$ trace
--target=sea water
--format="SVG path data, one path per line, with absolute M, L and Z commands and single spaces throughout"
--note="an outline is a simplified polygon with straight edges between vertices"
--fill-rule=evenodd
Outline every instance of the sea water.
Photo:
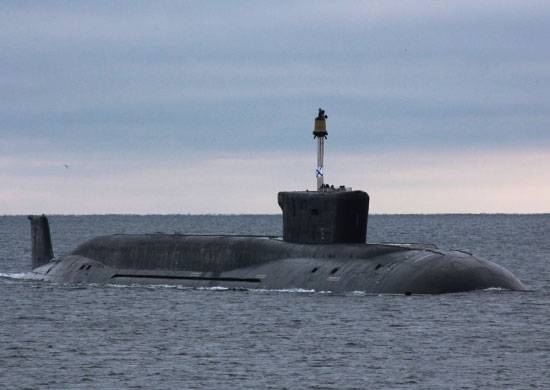
M 117 286 L 54 284 L 31 279 L 29 221 L 24 217 L 0 216 L 0 388 L 57 389 L 95 388 L 222 389 L 316 389 L 417 388 L 428 389 L 455 388 L 550 388 L 550 215 L 540 215 L 376 215 L 369 217 L 369 242 L 413 242 L 432 243 L 447 249 L 462 249 L 506 267 L 524 282 L 529 292 L 512 292 L 495 289 L 447 295 L 371 295 L 360 292 L 337 294 L 304 290 L 274 291 L 258 290 L 238 291 L 221 288 L 192 289 L 170 286 Z M 65 254 L 82 241 L 100 234 L 149 232 L 214 233 L 280 235 L 281 217 L 272 215 L 196 216 L 133 216 L 109 215 L 101 216 L 50 216 L 54 253 Z

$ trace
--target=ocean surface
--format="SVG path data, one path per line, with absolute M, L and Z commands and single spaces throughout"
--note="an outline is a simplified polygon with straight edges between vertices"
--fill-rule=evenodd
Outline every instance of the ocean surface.
M 53 284 L 30 279 L 30 230 L 26 217 L 0 216 L 0 388 L 103 389 L 386 389 L 480 389 L 550 389 L 550 214 L 542 215 L 374 215 L 369 218 L 369 242 L 431 242 L 443 248 L 463 249 L 506 267 L 522 280 L 529 292 L 515 292 L 496 290 L 429 296 L 367 295 L 360 292 L 337 294 L 306 291 L 241 291 L 218 289 L 188 289 L 164 286 L 118 286 Z M 100 234 L 146 232 L 281 234 L 281 216 L 132 216 L 110 215 L 102 216 L 50 216 L 54 249 L 57 255 L 68 252 L 80 242 Z

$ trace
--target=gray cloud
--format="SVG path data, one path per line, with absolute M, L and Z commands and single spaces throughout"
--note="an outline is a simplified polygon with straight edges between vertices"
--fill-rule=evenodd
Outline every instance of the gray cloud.
M 129 164 L 178 161 L 184 155 L 227 153 L 244 156 L 250 153 L 304 152 L 312 150 L 310 134 L 315 109 L 322 105 L 329 114 L 329 151 L 361 153 L 444 150 L 548 149 L 550 145 L 550 50 L 546 41 L 550 33 L 550 5 L 546 2 L 420 2 L 410 1 L 352 2 L 192 2 L 3 2 L 0 7 L 0 154 L 21 159 L 40 152 L 60 161 L 77 157 L 106 163 L 125 159 Z

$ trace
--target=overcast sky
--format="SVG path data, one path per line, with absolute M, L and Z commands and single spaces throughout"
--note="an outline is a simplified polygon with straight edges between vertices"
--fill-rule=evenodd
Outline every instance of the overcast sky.
M 172 2 L 104 1 L 5 1 L 0 2 L 0 214 L 53 213 L 277 213 L 276 191 L 314 189 L 315 148 L 311 133 L 317 107 L 327 110 L 329 136 L 326 147 L 326 181 L 368 191 L 373 213 L 497 212 L 550 212 L 550 1 L 310 1 L 184 1 Z

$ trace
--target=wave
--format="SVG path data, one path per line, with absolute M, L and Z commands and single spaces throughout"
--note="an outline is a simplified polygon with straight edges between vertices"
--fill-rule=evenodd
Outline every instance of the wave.
M 194 287 L 177 285 L 167 284 L 143 284 L 136 283 L 132 284 L 107 284 L 106 287 L 121 288 L 147 288 L 152 289 L 161 288 L 172 289 L 189 290 L 212 291 L 239 291 L 264 292 L 271 293 L 269 292 L 288 293 L 313 294 L 315 293 L 320 294 L 332 294 L 332 291 L 317 291 L 313 289 L 292 288 L 288 289 L 258 289 L 237 287 L 211 286 L 204 286 Z
M 511 291 L 509 290 L 504 288 L 498 287 L 490 287 L 485 289 L 484 289 L 481 291 L 490 292 L 500 292 Z
M 42 276 L 37 274 L 33 272 L 25 272 L 23 273 L 0 273 L 0 278 L 18 279 L 21 280 L 41 280 Z

